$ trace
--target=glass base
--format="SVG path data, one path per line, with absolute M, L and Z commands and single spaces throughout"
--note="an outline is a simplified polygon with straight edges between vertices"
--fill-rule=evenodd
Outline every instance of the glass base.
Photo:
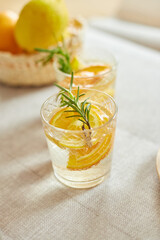
M 99 178 L 93 180 L 87 181 L 80 181 L 82 182 L 76 181 L 72 181 L 64 178 L 54 171 L 55 177 L 62 183 L 67 186 L 74 188 L 81 188 L 79 189 L 91 188 L 98 185 L 104 181 L 105 179 L 109 177 L 109 173 L 108 173 L 105 175 Z

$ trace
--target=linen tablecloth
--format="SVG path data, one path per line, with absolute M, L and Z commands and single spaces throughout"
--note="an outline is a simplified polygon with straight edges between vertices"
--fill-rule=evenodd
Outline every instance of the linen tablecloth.
M 127 39 L 139 44 L 158 50 L 160 50 L 160 28 L 153 27 L 145 25 L 140 25 L 140 24 L 123 21 L 117 18 L 110 18 L 103 17 L 99 18 L 94 18 L 90 19 L 90 25 L 94 27 L 102 30 L 120 37 L 123 38 Z
M 114 53 L 119 61 L 116 91 L 116 99 L 119 107 L 115 146 L 111 174 L 110 178 L 100 185 L 94 188 L 86 190 L 78 190 L 65 187 L 54 178 L 50 159 L 43 131 L 39 113 L 41 105 L 47 97 L 54 93 L 54 86 L 35 89 L 23 89 L 0 86 L 0 235 L 2 240 L 98 240 L 152 239 L 160 240 L 160 183 L 156 172 L 155 159 L 160 144 L 160 57 L 158 52 L 146 48 L 105 33 L 89 28 L 85 40 L 85 48 L 89 48 L 100 44 Z

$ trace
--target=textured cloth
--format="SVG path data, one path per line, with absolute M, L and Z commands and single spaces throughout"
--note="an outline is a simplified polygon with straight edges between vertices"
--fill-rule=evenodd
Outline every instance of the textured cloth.
M 39 113 L 41 105 L 47 97 L 53 94 L 55 90 L 53 86 L 36 89 L 23 89 L 0 86 L 0 187 L 0 239 L 5 240 L 99 240 L 118 240 L 139 239 L 160 240 L 160 183 L 156 172 L 155 161 L 156 154 L 159 147 L 160 139 L 160 56 L 157 52 L 93 29 L 88 29 L 85 41 L 85 48 L 89 49 L 94 46 L 100 45 L 116 54 L 119 62 L 116 92 L 116 97 L 119 109 L 114 153 L 110 178 L 97 187 L 86 190 L 78 190 L 65 187 L 55 179 L 43 131 Z
M 120 37 L 130 40 L 134 41 L 136 43 L 158 50 L 160 50 L 160 28 L 152 27 L 129 22 L 120 20 L 115 18 L 105 18 L 100 17 L 102 18 L 92 18 L 90 21 L 90 25 L 95 27 L 98 28 L 102 29 L 102 30 Z

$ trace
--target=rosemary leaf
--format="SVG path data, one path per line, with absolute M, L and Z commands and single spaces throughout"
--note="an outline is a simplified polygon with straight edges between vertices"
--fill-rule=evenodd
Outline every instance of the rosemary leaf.
M 76 102 L 78 102 L 79 98 L 79 87 L 78 85 L 77 94 Z
M 75 97 L 72 92 L 73 78 L 73 74 L 72 72 L 71 79 L 69 90 L 56 84 L 55 85 L 61 90 L 58 95 L 58 96 L 60 99 L 60 107 L 68 107 L 72 108 L 64 111 L 67 112 L 72 112 L 77 113 L 77 114 L 65 117 L 67 118 L 74 117 L 78 117 L 78 120 L 82 122 L 83 122 L 82 130 L 86 129 L 84 125 L 87 125 L 90 130 L 91 128 L 89 121 L 89 116 L 91 108 L 91 103 L 88 102 L 88 99 L 90 98 L 86 98 L 83 102 L 79 102 L 79 98 L 80 96 L 84 96 L 86 94 L 83 94 L 79 95 L 80 90 L 79 86 L 77 89 L 77 93 Z
M 70 89 L 69 88 L 70 92 L 72 91 L 73 81 L 73 73 L 72 71 L 71 76 Z
M 43 53 L 47 53 L 48 55 L 41 59 L 36 62 L 42 62 L 43 65 L 45 65 L 53 60 L 53 59 L 56 54 L 58 58 L 58 62 L 60 66 L 59 69 L 63 72 L 70 74 L 72 71 L 71 62 L 70 60 L 70 56 L 66 49 L 64 49 L 64 47 L 57 46 L 56 48 L 52 49 L 35 48 L 35 51 Z
M 85 95 L 85 93 L 81 94 L 80 93 L 79 98 Z
M 61 89 L 62 90 L 69 93 L 69 90 L 55 83 L 54 85 Z M 61 94 L 60 92 L 59 94 Z
M 86 103 L 87 105 L 87 100 L 90 98 L 86 98 L 88 99 L 84 100 L 84 102 L 82 102 L 82 104 L 81 108 L 83 113 L 85 113 L 84 109 L 85 105 Z
M 85 124 L 87 123 L 83 120 L 81 119 L 77 119 L 80 121 L 84 123 Z
M 79 115 L 72 115 L 70 116 L 65 117 L 67 118 L 78 117 L 82 117 Z
M 91 106 L 91 103 L 88 103 L 85 109 L 85 114 L 87 115 L 89 107 Z M 88 118 L 88 117 L 87 116 L 87 118 Z

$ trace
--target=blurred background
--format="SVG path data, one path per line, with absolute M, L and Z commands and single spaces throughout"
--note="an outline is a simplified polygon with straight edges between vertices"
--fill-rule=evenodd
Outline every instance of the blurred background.
M 76 16 L 81 15 L 88 19 L 89 24 L 91 27 L 98 28 L 102 30 L 118 36 L 122 38 L 128 39 L 142 45 L 153 48 L 153 49 L 160 50 L 160 0 L 97 0 L 65 0 L 71 16 L 75 17 Z M 0 11 L 4 10 L 9 9 L 19 12 L 24 5 L 29 0 L 0 0 Z
M 160 0 L 97 0 L 66 0 L 67 5 L 69 9 L 71 16 L 76 16 L 80 14 L 86 17 L 96 16 L 117 17 L 123 20 L 131 21 L 134 22 L 148 25 L 158 27 L 160 27 Z M 19 12 L 22 7 L 28 0 L 0 0 L 0 10 L 4 10 L 9 8 L 18 12 Z

